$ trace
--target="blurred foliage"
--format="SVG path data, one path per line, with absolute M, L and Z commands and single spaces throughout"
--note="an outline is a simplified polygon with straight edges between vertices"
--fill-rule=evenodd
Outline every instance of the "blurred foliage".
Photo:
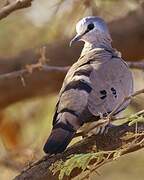
M 29 100 L 24 101 L 26 102 L 19 102 L 5 109 L 4 114 L 5 112 L 5 119 L 6 117 L 9 118 L 11 122 L 12 121 L 16 123 L 19 123 L 19 125 L 21 128 L 21 133 L 20 131 L 21 137 L 22 138 L 19 137 L 22 142 L 22 145 L 29 146 L 30 144 L 31 148 L 36 148 L 37 145 L 39 145 L 39 143 L 43 143 L 41 137 L 42 139 L 42 133 L 44 136 L 45 132 L 47 135 L 51 128 L 52 115 L 54 110 L 54 105 L 50 105 L 55 103 L 55 96 L 50 96 L 52 97 L 47 96 L 49 97 L 40 98 L 36 98 L 29 101 Z M 19 132 L 15 131 L 16 134 Z M 30 138 L 27 139 L 26 136 Z M 47 122 L 47 126 L 46 124 Z
M 54 110 L 54 106 L 56 99 L 56 95 L 46 97 L 42 98 L 37 98 L 29 100 L 27 100 L 23 102 L 19 102 L 11 106 L 6 108 L 2 113 L 0 113 L 1 117 L 0 118 L 0 138 L 1 136 L 0 147 L 1 151 L 0 155 L 0 159 L 5 160 L 5 157 L 7 161 L 7 155 L 10 162 L 11 160 L 13 164 L 3 165 L 3 161 L 0 160 L 0 171 L 6 166 L 10 171 L 14 168 L 14 172 L 11 173 L 15 175 L 17 174 L 14 174 L 20 171 L 18 170 L 22 170 L 22 168 L 30 162 L 35 160 L 43 155 L 42 149 L 43 145 L 49 134 L 51 129 L 52 123 L 52 115 Z M 20 168 L 16 168 L 13 167 L 16 162 Z M 1 180 L 1 176 L 0 174 L 0 178 Z M 7 176 L 4 177 L 7 178 Z

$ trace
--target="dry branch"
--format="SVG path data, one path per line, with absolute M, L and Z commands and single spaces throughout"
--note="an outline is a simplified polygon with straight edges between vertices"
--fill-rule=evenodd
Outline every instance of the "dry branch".
M 67 71 L 69 68 L 69 66 L 63 67 L 53 66 L 43 65 L 37 66 L 37 64 L 33 65 L 35 66 L 31 65 L 29 66 L 32 66 L 33 72 L 36 70 L 37 72 L 37 70 L 41 71 L 50 72 L 67 72 Z M 26 69 L 23 69 L 16 71 L 4 74 L 1 74 L 0 76 L 0 80 L 6 80 L 15 78 L 29 74 L 30 74 L 30 72 L 28 68 L 24 68 Z
M 39 70 L 41 70 L 47 72 L 62 72 L 66 73 L 70 67 L 70 66 L 61 67 L 57 66 L 51 66 L 44 64 L 40 65 L 42 64 L 36 64 L 38 63 L 30 65 L 28 65 L 32 67 L 32 71 Z M 30 73 L 29 69 L 27 68 L 23 69 L 20 70 L 16 71 L 15 71 L 8 73 L 4 74 L 0 74 L 0 81 L 3 80 L 11 79 L 19 77 Z M 143 61 L 133 62 L 127 62 L 130 68 L 134 68 L 142 70 L 144 69 L 144 61 L 142 60 Z
M 6 17 L 11 13 L 19 9 L 26 8 L 30 7 L 33 0 L 15 0 L 11 2 L 6 3 L 8 4 L 6 5 L 2 8 L 0 10 L 0 20 Z

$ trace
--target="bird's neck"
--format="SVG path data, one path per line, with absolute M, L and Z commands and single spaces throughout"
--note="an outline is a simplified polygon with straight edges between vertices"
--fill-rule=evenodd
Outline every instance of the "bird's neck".
M 109 34 L 99 33 L 97 34 L 96 34 L 92 36 L 89 35 L 88 40 L 86 38 L 85 41 L 84 47 L 81 54 L 82 55 L 84 55 L 90 51 L 97 48 L 98 49 L 104 49 L 112 51 L 111 50 L 113 49 L 111 44 L 112 40 L 110 35 Z
M 102 42 L 94 42 L 88 43 L 90 42 L 85 42 L 83 49 L 81 53 L 81 57 L 82 56 L 86 54 L 90 51 L 94 49 L 99 49 L 97 50 L 101 49 L 112 50 L 113 49 L 111 43 L 112 42 L 108 42 L 104 41 L 106 42 L 100 41 Z

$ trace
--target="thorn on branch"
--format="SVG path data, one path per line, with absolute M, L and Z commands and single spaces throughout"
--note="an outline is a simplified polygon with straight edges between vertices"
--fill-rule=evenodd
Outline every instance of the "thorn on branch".
M 20 79 L 22 83 L 23 87 L 26 87 L 26 85 L 24 77 L 21 75 L 20 74 Z
M 44 46 L 40 48 L 40 57 L 38 61 L 43 65 L 44 65 L 48 62 L 50 61 L 50 60 L 46 58 L 46 46 Z
M 46 65 L 46 61 L 47 62 L 50 60 L 46 58 L 46 47 L 44 46 L 42 47 L 41 47 L 39 51 L 40 51 L 40 58 L 39 58 L 37 63 L 29 65 L 27 64 L 25 67 L 27 71 L 31 74 L 32 74 L 34 69 L 38 69 L 41 70 L 44 68 L 42 67 Z

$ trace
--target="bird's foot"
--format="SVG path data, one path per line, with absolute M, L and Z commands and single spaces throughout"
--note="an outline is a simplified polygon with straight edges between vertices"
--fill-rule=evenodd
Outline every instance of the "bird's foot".
M 106 135 L 108 133 L 109 129 L 116 127 L 116 125 L 114 125 L 111 123 L 110 123 L 106 125 L 102 133 L 100 134 L 105 134 Z

